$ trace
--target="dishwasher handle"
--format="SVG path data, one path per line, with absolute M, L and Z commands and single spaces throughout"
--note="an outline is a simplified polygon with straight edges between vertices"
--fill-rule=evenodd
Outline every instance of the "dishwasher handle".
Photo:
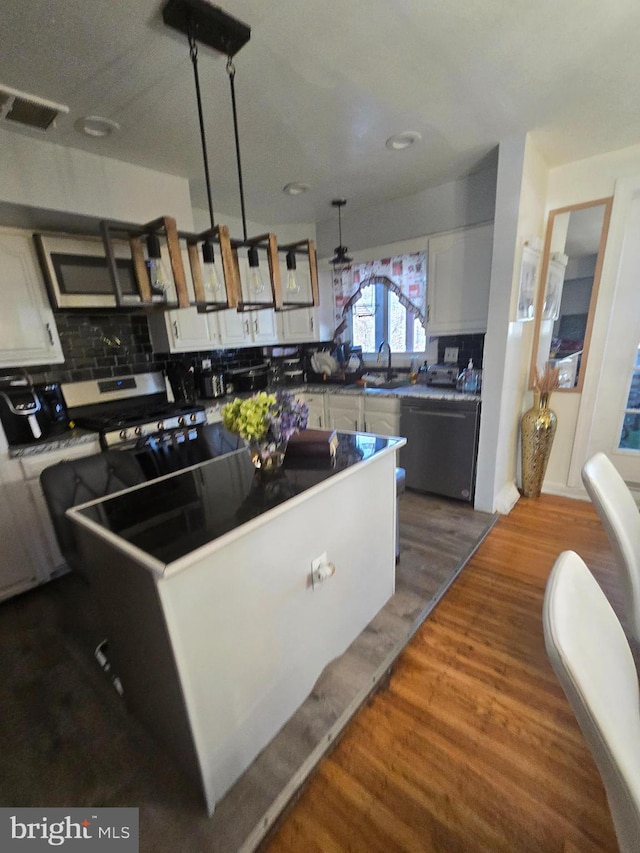
M 403 414 L 412 416 L 449 418 L 462 419 L 467 418 L 470 412 L 457 412 L 431 411 L 417 408 L 415 409 L 408 409 L 404 410 Z

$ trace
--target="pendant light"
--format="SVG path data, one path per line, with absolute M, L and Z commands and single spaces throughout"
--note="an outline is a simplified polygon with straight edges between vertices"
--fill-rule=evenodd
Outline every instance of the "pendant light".
M 330 261 L 334 270 L 334 280 L 339 280 L 343 289 L 348 288 L 351 282 L 351 270 L 352 258 L 348 256 L 348 247 L 344 246 L 342 242 L 341 215 L 341 210 L 347 204 L 346 199 L 342 198 L 332 200 L 331 205 L 338 210 L 339 240 L 339 244 L 334 250 L 334 256 Z
M 238 181 L 243 229 L 243 242 L 235 244 L 237 248 L 247 248 L 247 284 L 248 298 L 245 299 L 241 289 L 238 311 L 274 308 L 282 307 L 282 295 L 276 236 L 270 233 L 254 238 L 248 238 L 240 146 L 235 89 L 235 67 L 232 56 L 228 55 L 226 68 L 229 79 L 233 119 Z M 267 290 L 260 264 L 260 250 L 266 254 L 271 297 L 271 302 L 256 298 Z
M 163 10 L 163 23 L 188 35 L 196 85 L 201 138 L 212 229 L 187 241 L 198 310 L 214 310 L 218 307 L 236 307 L 238 311 L 265 309 L 283 310 L 319 305 L 315 248 L 312 240 L 299 241 L 279 249 L 275 235 L 270 233 L 248 238 L 235 89 L 235 68 L 232 57 L 250 40 L 251 31 L 248 26 L 205 0 L 168 0 Z M 226 55 L 233 116 L 236 158 L 243 230 L 243 240 L 230 240 L 228 230 L 223 226 L 215 226 L 214 221 L 197 66 L 197 42 Z M 220 244 L 224 274 L 227 302 L 220 303 L 205 296 L 205 291 L 215 294 L 218 280 L 213 243 Z M 289 297 L 299 294 L 301 271 L 310 283 L 311 301 L 289 301 Z M 279 251 L 286 253 L 286 276 L 284 289 L 281 280 Z M 197 255 L 194 245 L 202 243 L 203 264 L 196 263 Z M 238 253 L 246 250 L 245 263 L 238 263 Z M 241 268 L 245 278 L 244 293 L 241 283 Z
M 248 39 L 250 31 L 242 24 L 231 19 L 234 25 L 220 40 L 217 35 L 216 24 L 227 16 L 217 8 L 195 0 L 171 0 L 163 9 L 164 22 L 187 35 L 193 69 L 202 153 L 210 221 L 210 228 L 198 235 L 187 235 L 187 244 L 196 304 L 199 312 L 205 312 L 236 308 L 239 301 L 239 287 L 228 228 L 215 224 L 207 147 L 198 66 L 198 39 L 218 50 L 238 50 Z M 216 263 L 216 243 L 220 250 L 220 265 Z

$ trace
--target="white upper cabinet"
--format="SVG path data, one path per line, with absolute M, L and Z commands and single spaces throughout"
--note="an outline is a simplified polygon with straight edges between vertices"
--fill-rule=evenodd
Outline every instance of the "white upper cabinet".
M 209 314 L 199 313 L 195 307 L 191 307 L 155 313 L 149 316 L 149 329 L 154 350 L 173 353 L 212 349 L 220 346 L 217 327 L 215 323 L 211 322 Z M 186 248 L 182 250 L 182 260 L 188 290 L 191 298 L 195 298 L 188 255 Z M 174 293 L 170 293 L 169 298 L 174 298 Z
M 311 342 L 319 340 L 317 329 L 318 325 L 316 315 L 316 308 L 300 308 L 278 312 L 277 319 L 278 340 L 283 343 L 292 343 Z
M 2 302 L 0 314 L 0 367 L 13 367 L 62 363 L 64 358 L 53 314 L 45 294 L 44 282 L 37 258 L 31 232 L 11 229 L 0 229 L 0 291 Z
M 432 335 L 485 332 L 487 327 L 493 239 L 493 224 L 489 223 L 460 230 L 436 235 L 429 239 L 427 293 L 427 334 Z

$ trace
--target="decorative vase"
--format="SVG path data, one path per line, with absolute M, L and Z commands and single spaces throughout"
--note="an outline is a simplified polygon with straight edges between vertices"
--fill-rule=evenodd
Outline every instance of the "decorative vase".
M 549 408 L 550 393 L 534 392 L 534 405 L 523 414 L 521 421 L 522 492 L 525 497 L 539 497 L 551 450 L 557 424 L 556 414 Z
M 252 461 L 256 469 L 264 473 L 273 471 L 279 469 L 283 464 L 288 441 L 277 443 L 251 440 L 249 444 Z

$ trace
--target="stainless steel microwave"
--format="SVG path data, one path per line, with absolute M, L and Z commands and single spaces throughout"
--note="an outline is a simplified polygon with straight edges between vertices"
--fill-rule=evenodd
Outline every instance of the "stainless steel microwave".
M 59 309 L 80 309 L 113 308 L 117 305 L 110 275 L 103 240 L 97 237 L 56 234 L 34 234 L 35 244 L 49 294 L 53 307 Z M 113 246 L 122 294 L 126 297 L 127 305 L 134 305 L 140 301 L 131 254 L 127 242 L 114 240 Z

